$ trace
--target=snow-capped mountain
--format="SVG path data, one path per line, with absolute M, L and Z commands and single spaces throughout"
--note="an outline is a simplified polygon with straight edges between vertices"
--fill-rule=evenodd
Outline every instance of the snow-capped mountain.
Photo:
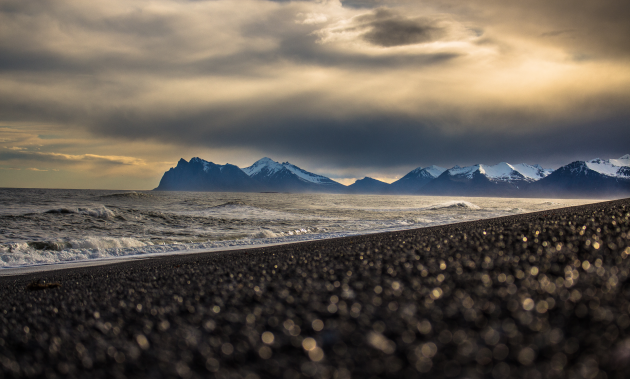
M 630 155 L 625 155 L 618 159 L 603 160 L 598 158 L 588 161 L 576 161 L 561 167 L 546 177 L 530 185 L 528 191 L 531 195 L 550 197 L 609 197 L 630 196 Z
M 538 165 L 519 164 L 513 165 L 503 162 L 495 165 L 488 165 L 480 164 L 463 167 L 456 166 L 443 172 L 439 177 L 425 185 L 419 192 L 429 194 L 481 196 L 516 196 L 530 183 L 539 180 L 548 175 L 553 170 L 545 169 Z
M 259 191 L 260 184 L 253 180 L 238 167 L 230 164 L 220 165 L 195 157 L 188 162 L 181 158 L 176 167 L 172 168 L 164 174 L 156 190 L 173 191 L 225 191 L 236 192 Z
M 626 178 L 630 177 L 627 173 L 630 166 L 630 154 L 628 154 L 623 156 L 618 159 L 613 159 L 603 160 L 598 158 L 585 162 L 586 166 L 591 170 L 610 177 L 621 178 Z
M 156 190 L 259 192 L 264 191 L 393 194 L 414 194 L 464 196 L 510 196 L 563 197 L 621 197 L 630 196 L 630 153 L 617 159 L 593 159 L 589 161 L 576 161 L 554 171 L 537 165 L 500 163 L 495 165 L 480 164 L 464 167 L 455 166 L 448 170 L 435 166 L 414 169 L 396 182 L 389 184 L 367 177 L 347 187 L 326 177 L 306 171 L 288 162 L 279 163 L 267 158 L 262 158 L 249 167 L 242 169 L 230 164 L 220 165 L 195 157 L 188 162 L 181 158 L 176 167 L 165 172 Z
M 511 182 L 516 182 L 525 181 L 530 182 L 538 180 L 548 175 L 554 170 L 542 168 L 540 165 L 529 165 L 524 163 L 513 165 L 503 162 L 493 166 L 479 164 L 462 168 L 456 166 L 449 170 L 449 175 L 453 176 L 462 175 L 472 179 L 475 173 L 478 173 L 485 176 L 492 181 Z
M 532 181 L 536 181 L 542 179 L 554 171 L 551 169 L 546 169 L 537 164 L 533 165 L 530 165 L 523 163 L 520 164 L 512 165 L 513 169 L 523 175 L 527 180 Z
M 269 158 L 265 157 L 257 161 L 253 165 L 243 169 L 243 172 L 253 179 L 266 185 L 270 190 L 286 192 L 302 192 L 306 191 L 325 192 L 342 192 L 346 187 L 326 177 L 309 172 L 298 167 L 288 162 L 280 163 L 276 162 Z
M 443 173 L 447 169 L 433 165 L 425 168 L 419 167 L 411 171 L 400 179 L 392 183 L 390 188 L 392 193 L 403 194 L 413 194 L 417 193 L 419 189 Z

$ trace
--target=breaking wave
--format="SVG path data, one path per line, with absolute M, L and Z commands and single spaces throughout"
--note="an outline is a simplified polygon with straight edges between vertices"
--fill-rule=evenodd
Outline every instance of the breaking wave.
M 468 210 L 478 210 L 482 208 L 473 203 L 465 201 L 450 201 L 448 202 L 442 203 L 431 206 L 423 209 L 428 210 L 452 209 Z
M 112 211 L 103 206 L 98 208 L 75 208 L 77 209 L 63 208 L 53 209 L 43 212 L 49 214 L 80 214 L 102 219 L 108 219 L 113 218 L 117 215 Z
M 182 192 L 146 193 L 129 191 L 31 190 L 0 189 L 0 267 L 12 267 L 154 255 L 211 251 L 313 240 L 433 226 L 549 209 L 557 206 L 544 200 L 421 197 L 375 196 L 370 198 L 336 195 L 288 194 L 281 196 L 252 193 L 237 194 Z M 566 201 L 562 204 L 573 205 L 578 203 Z

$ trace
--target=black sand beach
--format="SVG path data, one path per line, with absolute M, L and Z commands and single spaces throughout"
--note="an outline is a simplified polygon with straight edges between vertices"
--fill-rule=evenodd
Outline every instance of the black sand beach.
M 0 377 L 121 377 L 307 378 L 567 378 L 606 379 L 630 377 L 630 199 L 557 210 L 415 230 L 228 252 L 165 257 L 132 262 L 0 278 Z

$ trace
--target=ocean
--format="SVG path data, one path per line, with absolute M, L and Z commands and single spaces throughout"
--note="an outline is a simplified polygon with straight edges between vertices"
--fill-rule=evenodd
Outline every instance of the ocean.
M 412 196 L 266 193 L 223 193 L 34 189 L 0 189 L 0 269 L 49 265 L 72 262 L 92 262 L 125 258 L 234 249 L 426 227 L 592 203 L 596 200 L 560 200 L 516 198 L 481 198 Z

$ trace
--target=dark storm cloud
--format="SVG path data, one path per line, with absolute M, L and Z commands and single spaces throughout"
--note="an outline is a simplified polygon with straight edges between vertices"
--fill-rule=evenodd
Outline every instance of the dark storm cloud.
M 354 52 L 334 51 L 317 42 L 318 37 L 313 33 L 319 26 L 299 24 L 295 22 L 295 10 L 289 8 L 276 10 L 258 19 L 241 26 L 239 32 L 243 37 L 253 40 L 262 36 L 277 39 L 277 48 L 270 50 L 244 49 L 197 59 L 187 59 L 187 55 L 199 48 L 198 42 L 178 31 L 174 17 L 150 15 L 146 12 L 136 11 L 114 15 L 82 17 L 66 10 L 63 5 L 55 6 L 50 4 L 39 8 L 11 1 L 10 12 L 22 30 L 0 41 L 0 73 L 14 71 L 37 73 L 48 72 L 75 74 L 96 74 L 106 70 L 112 73 L 137 71 L 142 73 L 169 76 L 220 75 L 258 75 L 262 69 L 288 61 L 300 64 L 359 69 L 396 69 L 404 66 L 417 68 L 448 61 L 459 56 L 459 52 L 444 52 L 409 55 L 394 55 L 372 56 Z M 380 8 L 359 18 L 362 28 L 367 29 L 362 38 L 375 45 L 388 47 L 431 41 L 445 32 L 427 19 L 407 19 L 390 10 Z M 107 35 L 112 46 L 94 44 L 77 54 L 49 46 L 51 41 L 44 37 L 52 31 L 58 32 L 59 26 L 62 32 L 70 34 L 75 30 L 92 36 Z M 51 23 L 48 14 L 55 14 L 56 25 Z
M 347 7 L 356 8 L 374 8 L 379 6 L 383 6 L 385 4 L 389 2 L 385 0 L 341 0 L 342 4 Z M 392 3 L 394 2 L 390 2 L 388 3 Z
M 511 163 L 538 163 L 549 165 L 565 164 L 571 159 L 611 158 L 630 153 L 627 142 L 630 138 L 629 112 L 620 112 L 614 117 L 579 122 L 571 121 L 532 121 L 535 125 L 528 125 L 527 115 L 520 113 L 496 114 L 494 118 L 512 120 L 511 128 L 499 130 L 467 129 L 448 131 L 444 124 L 465 123 L 465 120 L 446 120 L 408 118 L 395 115 L 383 115 L 339 120 L 320 115 L 302 116 L 288 116 L 275 113 L 271 110 L 257 121 L 245 119 L 235 123 L 231 117 L 236 109 L 216 109 L 171 118 L 163 117 L 148 120 L 128 113 L 125 118 L 120 114 L 99 121 L 106 125 L 116 125 L 116 128 L 97 128 L 104 137 L 125 135 L 128 139 L 146 139 L 148 134 L 153 138 L 189 146 L 200 146 L 214 148 L 242 148 L 264 151 L 268 155 L 293 156 L 323 165 L 357 169 L 369 167 L 386 171 L 392 167 L 413 166 L 436 164 L 450 167 L 456 164 L 465 165 L 480 163 L 493 164 L 503 161 Z M 300 106 L 297 99 L 294 104 L 287 102 L 285 107 Z M 534 134 L 526 129 L 534 126 L 538 129 Z
M 342 1 L 343 7 L 335 2 L 279 1 L 205 2 L 111 0 L 107 2 L 55 2 L 7 1 L 0 3 L 0 122 L 30 123 L 36 122 L 60 125 L 51 134 L 87 131 L 91 137 L 122 141 L 156 141 L 156 146 L 177 145 L 186 154 L 192 149 L 234 149 L 272 156 L 276 154 L 338 167 L 375 167 L 384 171 L 409 165 L 495 163 L 500 161 L 536 163 L 563 162 L 579 153 L 581 158 L 627 154 L 630 137 L 630 95 L 628 2 L 605 0 L 507 2 L 496 0 L 422 2 L 414 1 Z M 75 151 L 64 146 L 65 155 L 45 155 L 2 150 L 0 160 L 64 161 L 73 162 L 99 161 L 126 164 L 129 151 L 113 151 L 111 156 L 88 156 L 78 143 Z M 595 57 L 589 62 L 575 57 Z
M 435 21 L 421 18 L 413 19 L 409 19 L 383 7 L 374 11 L 372 14 L 359 17 L 358 20 L 361 26 L 370 29 L 361 37 L 366 41 L 378 46 L 386 47 L 399 46 L 430 42 L 434 41 L 446 34 L 445 30 L 437 25 Z

